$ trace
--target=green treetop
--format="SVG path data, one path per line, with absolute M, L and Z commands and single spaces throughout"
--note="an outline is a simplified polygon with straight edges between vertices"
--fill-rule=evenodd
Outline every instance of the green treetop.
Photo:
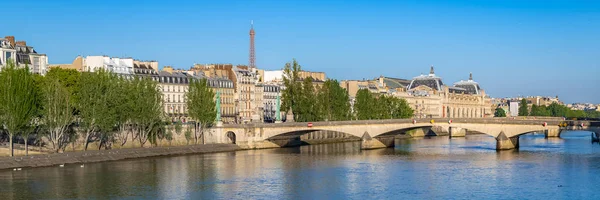
M 529 116 L 528 104 L 526 99 L 524 98 L 523 98 L 520 103 L 518 113 L 519 116 Z
M 0 120 L 9 137 L 10 156 L 14 156 L 13 145 L 13 138 L 15 134 L 20 132 L 26 128 L 31 122 L 37 112 L 37 100 L 38 96 L 35 83 L 33 76 L 29 72 L 27 66 L 23 68 L 17 68 L 13 62 L 9 61 L 4 69 L 0 73 Z
M 496 109 L 494 115 L 494 117 L 505 117 L 507 116 L 505 110 L 499 107 L 497 108 Z
M 189 116 L 196 120 L 196 130 L 194 138 L 196 143 L 198 139 L 198 131 L 201 135 L 204 129 L 210 127 L 214 122 L 216 118 L 216 105 L 214 99 L 215 95 L 211 88 L 208 87 L 206 78 L 199 80 L 192 80 L 189 86 L 189 92 L 185 95 L 187 95 L 187 105 Z

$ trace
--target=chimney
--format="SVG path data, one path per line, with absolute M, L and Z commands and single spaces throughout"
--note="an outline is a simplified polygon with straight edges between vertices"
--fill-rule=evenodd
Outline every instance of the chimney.
M 173 68 L 170 66 L 164 66 L 163 69 L 163 71 L 170 73 L 173 73 Z
M 6 39 L 10 42 L 11 46 L 13 46 L 14 48 L 15 44 L 15 40 L 14 36 L 6 36 L 5 39 Z
M 26 46 L 26 41 L 16 41 L 16 45 L 22 46 Z

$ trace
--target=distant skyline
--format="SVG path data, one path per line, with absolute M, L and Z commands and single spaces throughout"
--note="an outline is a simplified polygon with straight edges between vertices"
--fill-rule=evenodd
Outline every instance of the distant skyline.
M 1 36 L 14 35 L 17 40 L 24 40 L 39 52 L 47 54 L 51 64 L 71 63 L 77 55 L 103 55 L 159 61 L 161 67 L 167 65 L 185 69 L 196 63 L 219 63 L 248 64 L 250 20 L 254 21 L 257 67 L 268 70 L 280 69 L 295 57 L 305 70 L 326 72 L 328 77 L 340 80 L 355 79 L 371 79 L 381 75 L 408 79 L 429 72 L 430 65 L 434 65 L 436 73 L 448 85 L 468 78 L 470 71 L 489 96 L 497 98 L 524 96 L 559 96 L 565 103 L 586 102 L 600 104 L 600 39 L 600 1 L 582 0 L 469 0 L 457 1 L 416 0 L 394 1 L 323 0 L 287 1 L 147 1 L 124 2 L 111 0 L 99 1 L 38 1 L 25 0 L 3 2 L 3 14 L 10 20 L 3 20 Z

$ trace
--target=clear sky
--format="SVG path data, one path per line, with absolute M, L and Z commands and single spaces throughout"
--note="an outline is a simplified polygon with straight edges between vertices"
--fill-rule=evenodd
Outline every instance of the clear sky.
M 600 1 L 568 0 L 474 0 L 452 1 L 416 0 L 372 1 L 345 0 L 261 1 L 213 1 L 112 1 L 42 1 L 2 1 L 3 19 L 0 28 L 0 35 L 14 35 L 17 40 L 25 40 L 39 52 L 47 54 L 51 64 L 70 63 L 78 55 L 105 55 L 159 61 L 160 66 L 171 65 L 177 68 L 188 68 L 195 63 L 221 63 L 248 64 L 248 55 L 250 19 L 255 21 L 257 67 L 265 69 L 280 69 L 288 61 L 295 57 L 305 70 L 326 72 L 328 77 L 338 79 L 371 79 L 381 75 L 408 79 L 429 72 L 429 66 L 434 64 L 437 75 L 442 76 L 447 85 L 468 77 L 469 72 L 473 72 L 475 80 L 493 97 L 509 97 L 521 95 L 557 95 L 567 103 L 580 102 L 600 103 Z

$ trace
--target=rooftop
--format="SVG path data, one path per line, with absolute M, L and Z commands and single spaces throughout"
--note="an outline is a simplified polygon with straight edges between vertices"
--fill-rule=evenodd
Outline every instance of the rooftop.
M 443 83 L 441 77 L 436 76 L 434 72 L 434 68 L 435 67 L 431 66 L 430 73 L 427 75 L 421 75 L 413 78 L 411 82 L 408 87 L 408 90 L 410 90 L 420 86 L 426 86 L 435 90 L 441 91 L 444 84 Z

